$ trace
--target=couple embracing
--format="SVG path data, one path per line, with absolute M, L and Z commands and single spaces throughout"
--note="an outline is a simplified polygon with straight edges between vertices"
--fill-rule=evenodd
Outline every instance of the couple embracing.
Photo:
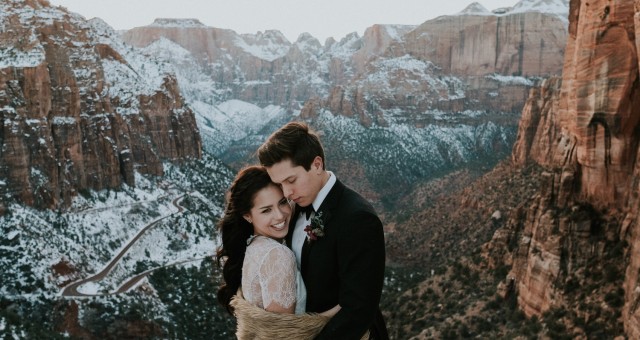
M 384 238 L 382 224 L 371 205 L 357 193 L 340 182 L 332 172 L 326 170 L 324 151 L 318 136 L 304 123 L 290 122 L 272 134 L 257 151 L 261 165 L 245 168 L 239 172 L 229 190 L 224 215 L 218 224 L 222 237 L 222 245 L 217 252 L 218 262 L 223 264 L 224 284 L 218 292 L 218 300 L 237 318 L 238 326 L 236 335 L 241 339 L 269 339 L 278 338 L 301 339 L 389 339 L 379 305 L 383 285 L 385 262 Z

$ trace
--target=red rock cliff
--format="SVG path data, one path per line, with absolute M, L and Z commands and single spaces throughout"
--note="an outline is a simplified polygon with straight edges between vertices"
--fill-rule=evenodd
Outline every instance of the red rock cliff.
M 201 156 L 201 144 L 193 113 L 183 102 L 174 76 L 167 75 L 154 86 L 147 84 L 143 86 L 144 68 L 152 65 L 132 65 L 123 55 L 104 41 L 113 37 L 88 23 L 81 17 L 74 16 L 61 9 L 52 7 L 45 1 L 12 1 L 0 4 L 0 158 L 0 194 L 30 205 L 49 208 L 67 206 L 78 190 L 116 188 L 124 183 L 135 185 L 134 172 L 158 175 L 163 173 L 162 160 L 177 161 Z
M 537 76 L 545 76 L 559 74 L 562 68 L 562 59 L 566 38 L 566 23 L 556 16 L 545 13 L 528 12 L 526 13 L 515 13 L 504 16 L 486 15 L 466 15 L 444 16 L 425 22 L 407 35 L 403 44 L 395 49 L 396 53 L 406 53 L 424 60 L 430 60 L 442 68 L 443 72 L 469 76 L 496 73 L 508 75 Z
M 571 0 L 570 23 L 562 79 L 549 80 L 539 89 L 532 91 L 523 113 L 513 159 L 519 166 L 532 160 L 546 168 L 544 190 L 534 197 L 529 207 L 518 216 L 513 216 L 507 226 L 495 234 L 491 246 L 506 249 L 508 242 L 518 244 L 510 249 L 512 266 L 507 282 L 513 285 L 518 295 L 518 303 L 527 315 L 540 315 L 551 308 L 567 308 L 586 320 L 623 321 L 625 334 L 630 338 L 640 338 L 640 163 L 640 78 L 639 67 L 640 1 L 624 0 L 614 2 L 602 0 L 587 1 Z M 624 306 L 621 310 L 606 298 L 614 295 L 621 287 L 624 291 Z M 588 290 L 581 298 L 573 292 L 577 287 Z M 589 310 L 582 307 L 591 303 L 597 308 Z M 508 234 L 511 241 L 500 241 Z M 608 320 L 602 315 L 613 315 L 613 319 Z

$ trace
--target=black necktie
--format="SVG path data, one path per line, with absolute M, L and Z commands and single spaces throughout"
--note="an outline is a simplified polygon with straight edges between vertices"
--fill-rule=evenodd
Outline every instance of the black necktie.
M 316 212 L 315 211 L 312 204 L 309 205 L 305 207 L 300 207 L 300 212 L 305 214 L 307 220 L 309 219 L 312 212 Z

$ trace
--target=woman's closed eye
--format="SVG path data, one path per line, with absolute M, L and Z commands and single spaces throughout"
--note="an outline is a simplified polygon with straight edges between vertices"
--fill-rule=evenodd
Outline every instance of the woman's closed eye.
M 289 201 L 285 198 L 284 198 L 278 203 L 281 205 L 288 205 L 289 203 Z

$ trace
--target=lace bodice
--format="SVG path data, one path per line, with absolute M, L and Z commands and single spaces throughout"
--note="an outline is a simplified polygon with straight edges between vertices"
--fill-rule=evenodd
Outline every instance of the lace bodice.
M 273 302 L 284 308 L 290 308 L 296 301 L 296 314 L 303 313 L 306 302 L 306 291 L 296 264 L 295 256 L 291 250 L 284 245 L 268 237 L 259 236 L 254 238 L 247 247 L 242 272 L 242 289 L 245 299 L 250 303 L 264 309 Z

